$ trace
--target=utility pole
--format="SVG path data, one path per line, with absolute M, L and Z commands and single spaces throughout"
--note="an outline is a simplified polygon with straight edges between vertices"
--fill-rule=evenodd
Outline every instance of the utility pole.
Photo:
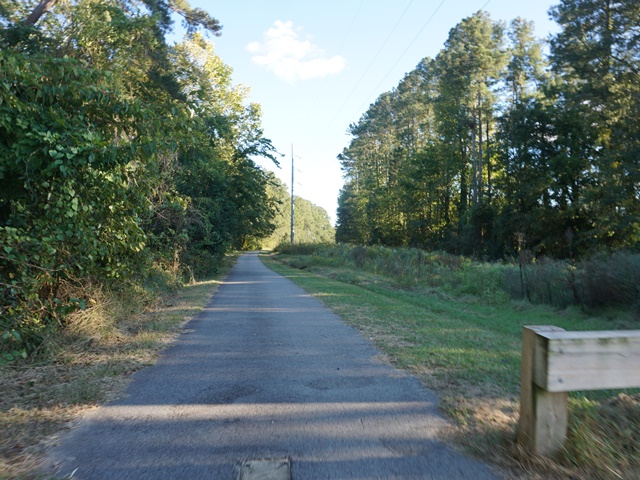
M 294 245 L 294 221 L 295 217 L 294 196 L 294 173 L 295 169 L 294 166 L 294 162 L 293 143 L 291 146 L 291 229 L 290 236 L 291 244 Z

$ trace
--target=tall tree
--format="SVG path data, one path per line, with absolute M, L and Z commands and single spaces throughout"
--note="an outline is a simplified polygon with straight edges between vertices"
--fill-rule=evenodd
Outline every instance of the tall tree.
M 585 141 L 591 148 L 585 154 L 593 169 L 594 182 L 584 193 L 584 208 L 588 215 L 596 220 L 589 233 L 592 242 L 615 248 L 640 246 L 640 124 L 637 119 L 640 111 L 640 4 L 636 2 L 609 0 L 563 0 L 550 14 L 563 28 L 551 41 L 551 56 L 554 70 L 563 80 L 557 95 L 562 106 L 578 113 L 583 120 L 590 135 Z
M 441 71 L 440 78 L 441 105 L 453 123 L 449 129 L 454 132 L 458 142 L 461 195 L 459 203 L 461 211 L 465 211 L 469 201 L 473 204 L 482 203 L 484 194 L 484 171 L 488 164 L 485 158 L 486 146 L 490 133 L 487 128 L 493 121 L 486 122 L 486 117 L 493 118 L 496 98 L 492 88 L 500 77 L 505 64 L 506 57 L 503 51 L 503 26 L 492 21 L 486 12 L 481 11 L 464 20 L 450 31 L 445 47 L 438 56 L 436 61 Z
M 368 226 L 366 208 L 366 201 L 365 197 L 361 195 L 355 182 L 348 180 L 341 190 L 338 200 L 336 235 L 336 241 L 342 243 L 347 243 L 359 245 L 364 245 L 369 244 L 370 232 Z
M 148 9 L 152 15 L 159 15 L 162 29 L 166 31 L 170 28 L 172 22 L 170 18 L 170 13 L 175 13 L 183 17 L 185 28 L 191 33 L 198 27 L 201 27 L 217 35 L 220 33 L 221 27 L 217 19 L 213 18 L 205 11 L 201 9 L 192 7 L 187 0 L 141 0 L 135 1 L 121 2 L 121 6 L 137 8 L 144 7 Z M 28 26 L 34 25 L 39 21 L 42 16 L 51 11 L 58 2 L 57 0 L 39 0 L 35 5 L 23 23 Z
M 553 134 L 549 116 L 550 102 L 544 100 L 542 87 L 547 79 L 546 71 L 547 63 L 543 57 L 543 42 L 535 37 L 533 23 L 517 17 L 510 24 L 508 31 L 509 44 L 508 51 L 510 60 L 507 65 L 504 90 L 505 94 L 505 107 L 499 119 L 496 137 L 497 166 L 496 194 L 500 195 L 500 212 L 496 227 L 504 253 L 514 255 L 525 243 L 528 248 L 537 245 L 543 240 L 548 227 L 543 220 L 542 210 L 551 208 L 548 187 L 552 183 L 547 159 L 552 155 L 551 139 Z
M 523 245 L 538 254 L 572 258 L 596 249 L 640 248 L 640 110 L 640 4 L 626 1 L 565 0 L 551 12 L 563 29 L 551 40 L 550 65 L 543 56 L 543 43 L 534 37 L 533 24 L 518 17 L 507 29 L 508 45 L 504 44 L 504 25 L 491 21 L 487 13 L 479 12 L 456 25 L 434 61 L 426 59 L 391 91 L 380 96 L 350 130 L 352 141 L 339 157 L 347 182 L 339 198 L 338 237 L 352 241 L 393 245 L 407 244 L 494 257 L 517 252 Z
M 0 348 L 7 339 L 20 343 L 19 348 L 35 349 L 47 324 L 63 324 L 64 316 L 83 302 L 68 293 L 80 289 L 84 281 L 117 283 L 142 282 L 153 267 L 179 272 L 181 267 L 214 265 L 217 258 L 231 248 L 248 248 L 272 231 L 275 210 L 266 193 L 268 176 L 251 161 L 254 155 L 277 159 L 271 143 L 262 136 L 259 106 L 247 102 L 246 90 L 232 85 L 230 68 L 214 55 L 212 46 L 194 31 L 198 26 L 217 32 L 218 22 L 182 0 L 76 0 L 54 4 L 55 15 L 42 15 L 30 25 L 23 24 L 32 5 L 8 0 L 0 0 L 0 245 Z M 171 11 L 180 11 L 191 35 L 175 49 L 168 46 L 163 35 L 171 28 Z
M 507 34 L 510 44 L 508 49 L 509 61 L 507 65 L 507 71 L 506 82 L 509 93 L 511 105 L 516 105 L 528 98 L 538 96 L 540 83 L 547 77 L 545 71 L 547 64 L 543 57 L 543 42 L 535 36 L 535 30 L 534 23 L 519 17 L 511 21 Z

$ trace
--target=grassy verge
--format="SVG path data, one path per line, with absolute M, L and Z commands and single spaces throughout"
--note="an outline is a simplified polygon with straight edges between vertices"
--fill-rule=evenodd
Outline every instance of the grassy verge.
M 91 308 L 73 315 L 64 329 L 47 339 L 46 346 L 34 359 L 1 366 L 0 371 L 0 479 L 42 479 L 38 472 L 41 457 L 50 436 L 64 429 L 66 425 L 87 410 L 99 404 L 115 399 L 123 393 L 132 373 L 155 362 L 160 351 L 179 334 L 184 324 L 202 310 L 208 299 L 218 287 L 220 281 L 235 261 L 236 256 L 229 256 L 215 278 L 176 288 L 155 291 L 136 289 L 130 291 L 106 292 L 95 289 Z
M 545 306 L 513 301 L 499 295 L 455 295 L 449 290 L 412 283 L 409 287 L 389 277 L 350 267 L 319 265 L 312 256 L 298 255 L 262 256 L 268 266 L 288 277 L 319 298 L 350 324 L 358 328 L 398 366 L 410 370 L 438 392 L 443 410 L 455 421 L 448 435 L 460 445 L 491 461 L 511 469 L 514 478 L 640 479 L 640 397 L 632 392 L 600 392 L 572 394 L 570 435 L 566 450 L 557 459 L 545 460 L 531 457 L 519 450 L 514 441 L 518 414 L 519 374 L 522 325 L 551 324 L 570 330 L 599 330 L 612 328 L 610 321 L 603 317 L 586 313 L 575 307 L 558 310 Z

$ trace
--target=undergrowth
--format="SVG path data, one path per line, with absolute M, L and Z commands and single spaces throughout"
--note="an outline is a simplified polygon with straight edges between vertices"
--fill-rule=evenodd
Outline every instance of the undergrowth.
M 512 469 L 513 478 L 540 479 L 640 479 L 640 396 L 635 389 L 622 393 L 614 391 L 576 392 L 570 394 L 570 424 L 566 450 L 553 459 L 532 456 L 520 448 L 515 441 L 519 410 L 519 384 L 522 325 L 551 324 L 570 330 L 603 330 L 619 328 L 638 328 L 637 298 L 629 293 L 637 290 L 640 280 L 635 278 L 638 256 L 624 253 L 593 258 L 580 264 L 530 259 L 524 268 L 516 262 L 490 264 L 444 253 L 381 247 L 356 247 L 345 245 L 281 245 L 276 255 L 264 258 L 274 269 L 288 276 L 321 299 L 349 323 L 358 328 L 400 367 L 409 369 L 439 393 L 441 408 L 456 422 L 450 433 L 459 443 L 484 458 Z M 606 290 L 616 290 L 618 295 L 606 301 Z M 522 284 L 526 285 L 529 295 L 522 295 Z M 580 301 L 574 302 L 576 289 Z M 521 270 L 526 277 L 520 282 Z
M 198 313 L 219 283 L 218 279 L 230 268 L 236 257 L 230 256 L 225 258 L 219 272 L 213 279 L 182 285 L 173 273 L 158 269 L 142 283 L 119 284 L 117 288 L 110 288 L 104 285 L 85 285 L 82 293 L 89 299 L 86 307 L 68 315 L 63 324 L 53 325 L 44 331 L 42 344 L 27 358 L 15 359 L 0 366 L 0 478 L 37 479 L 43 452 L 50 441 L 50 437 L 88 408 L 115 399 L 124 391 L 131 373 L 155 362 L 159 352 L 178 334 L 183 324 Z
M 436 287 L 456 296 L 471 295 L 491 301 L 525 300 L 532 303 L 549 305 L 558 308 L 566 308 L 573 305 L 588 309 L 625 309 L 628 316 L 640 321 L 640 254 L 624 252 L 597 255 L 579 262 L 552 259 L 545 257 L 535 258 L 525 252 L 516 259 L 510 259 L 500 262 L 483 262 L 444 252 L 431 252 L 410 248 L 392 248 L 380 246 L 355 246 L 344 244 L 290 244 L 282 243 L 274 251 L 291 257 L 287 260 L 293 267 L 327 266 L 358 269 L 387 277 L 402 288 L 425 287 Z

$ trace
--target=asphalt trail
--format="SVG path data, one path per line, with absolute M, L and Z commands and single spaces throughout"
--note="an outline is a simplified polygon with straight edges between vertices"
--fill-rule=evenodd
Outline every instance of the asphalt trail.
M 458 453 L 438 440 L 437 433 L 446 423 L 437 411 L 435 394 L 422 387 L 415 378 L 376 359 L 377 351 L 355 330 L 292 282 L 266 268 L 255 253 L 243 254 L 202 314 L 188 324 L 188 330 L 166 351 L 157 364 L 136 373 L 125 398 L 89 413 L 77 427 L 61 437 L 61 444 L 50 452 L 60 474 L 81 480 L 150 479 L 237 479 L 241 461 L 277 459 L 289 461 L 292 479 L 496 479 L 493 473 L 482 463 Z

